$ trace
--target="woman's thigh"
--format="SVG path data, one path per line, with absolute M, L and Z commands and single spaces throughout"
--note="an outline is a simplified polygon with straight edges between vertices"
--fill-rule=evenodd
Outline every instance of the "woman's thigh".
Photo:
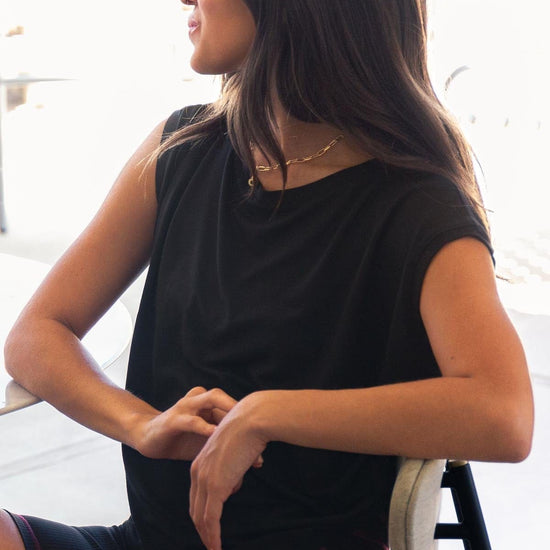
M 75 527 L 31 516 L 21 516 L 8 512 L 14 521 L 22 537 L 26 550 L 141 550 L 141 544 L 132 521 L 128 521 L 119 526 L 107 527 L 97 526 Z

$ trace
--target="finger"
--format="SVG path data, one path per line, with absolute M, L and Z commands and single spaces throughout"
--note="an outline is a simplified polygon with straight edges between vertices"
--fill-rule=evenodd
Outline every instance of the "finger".
M 192 416 L 187 414 L 185 415 L 179 415 L 172 419 L 171 420 L 170 426 L 174 431 L 183 433 L 185 432 L 197 434 L 208 438 L 213 434 L 217 426 L 208 422 L 199 416 Z
M 197 386 L 192 388 L 186 393 L 184 397 L 179 399 L 167 412 L 172 411 L 179 413 L 185 413 L 196 414 L 197 410 L 196 406 L 191 405 L 196 401 L 192 398 L 195 398 L 208 392 L 203 386 Z
M 263 466 L 264 462 L 263 456 L 261 454 L 252 465 L 255 468 L 260 468 Z
M 206 388 L 205 388 L 201 386 L 196 386 L 198 387 L 194 387 L 187 392 L 185 396 L 186 397 L 191 397 L 202 394 L 207 392 Z
M 197 491 L 198 481 L 198 464 L 196 460 L 194 460 L 191 465 L 190 470 L 190 474 L 191 480 L 189 498 L 189 510 L 190 516 L 195 524 L 196 512 Z
M 228 412 L 237 404 L 237 401 L 222 390 L 218 388 L 214 388 L 193 398 L 193 402 L 198 404 L 202 408 L 214 409 L 215 408 Z
M 236 400 L 218 388 L 207 391 L 200 391 L 205 388 L 198 387 L 191 390 L 172 407 L 179 412 L 183 412 L 197 415 L 203 410 L 210 410 L 216 408 L 227 412 L 233 408 L 237 402 Z
M 190 502 L 191 518 L 200 537 L 204 545 L 209 548 L 206 534 L 205 523 L 205 514 L 204 514 L 206 499 L 206 480 L 200 468 L 197 467 L 196 460 L 191 467 L 192 478 L 190 494 Z
M 223 502 L 218 496 L 212 495 L 207 498 L 204 514 L 204 523 L 203 521 L 204 537 L 203 542 L 205 542 L 206 546 L 209 550 L 222 550 L 221 545 L 221 528 L 220 521 L 223 509 Z
M 200 454 L 193 462 L 190 469 L 191 481 L 191 485 L 189 497 L 191 518 L 203 543 L 207 549 L 221 549 L 220 532 L 219 524 L 223 505 L 223 499 L 220 499 L 219 494 L 209 482 L 209 479 Z
M 211 423 L 217 424 L 218 426 L 228 413 L 229 412 L 216 408 L 211 410 L 211 414 L 210 417 Z

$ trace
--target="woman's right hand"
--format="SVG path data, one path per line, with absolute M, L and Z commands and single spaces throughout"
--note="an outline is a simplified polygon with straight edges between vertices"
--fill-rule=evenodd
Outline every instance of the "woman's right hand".
M 208 439 L 214 432 L 217 426 L 234 406 L 238 402 L 219 388 L 207 391 L 204 387 L 195 387 L 174 405 L 166 411 L 141 419 L 134 431 L 134 448 L 144 456 L 155 459 L 194 460 Z

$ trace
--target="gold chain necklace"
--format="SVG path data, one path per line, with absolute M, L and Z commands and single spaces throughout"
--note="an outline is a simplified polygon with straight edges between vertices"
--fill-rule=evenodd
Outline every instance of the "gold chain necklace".
M 308 162 L 314 160 L 323 156 L 339 142 L 345 137 L 341 133 L 327 145 L 315 153 L 309 156 L 292 159 L 285 162 L 286 166 Z M 280 162 L 272 165 L 256 165 L 256 172 L 267 172 L 276 170 L 281 167 Z M 250 187 L 254 187 L 254 175 L 249 178 L 248 184 Z

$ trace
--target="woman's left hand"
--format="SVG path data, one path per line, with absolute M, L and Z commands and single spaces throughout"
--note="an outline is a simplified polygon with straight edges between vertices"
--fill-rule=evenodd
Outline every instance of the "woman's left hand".
M 208 550 L 222 550 L 220 521 L 225 501 L 240 488 L 244 475 L 252 466 L 260 468 L 262 461 L 261 455 L 267 444 L 254 426 L 248 405 L 249 401 L 246 397 L 230 411 L 217 428 L 193 462 L 191 468 L 190 515 L 204 544 Z

